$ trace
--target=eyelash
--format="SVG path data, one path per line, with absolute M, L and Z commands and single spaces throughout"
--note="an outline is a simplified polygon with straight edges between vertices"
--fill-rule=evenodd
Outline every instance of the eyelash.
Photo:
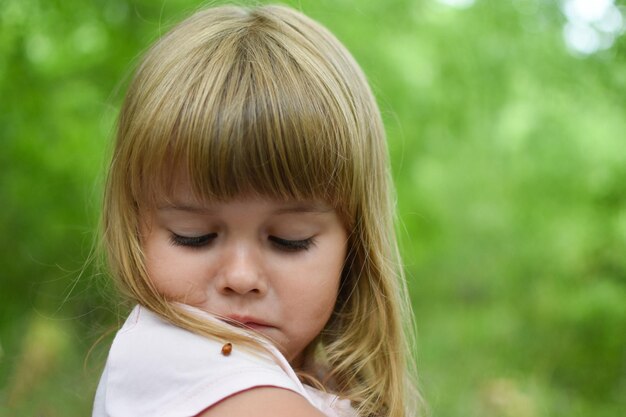
M 313 237 L 300 240 L 290 240 L 284 239 L 274 236 L 269 236 L 269 241 L 279 249 L 288 252 L 294 252 L 308 250 L 315 244 Z M 194 248 L 199 248 L 210 244 L 213 239 L 217 237 L 216 233 L 209 234 L 201 236 L 193 237 L 182 236 L 172 233 L 170 240 L 171 244 L 175 246 L 180 246 Z
M 174 246 L 180 246 L 196 248 L 202 247 L 207 245 L 218 235 L 215 233 L 208 234 L 203 236 L 191 237 L 183 236 L 172 233 L 170 240 Z
M 288 252 L 295 252 L 304 250 L 308 250 L 315 244 L 313 237 L 301 240 L 288 240 L 284 239 L 274 236 L 270 236 L 269 240 L 278 248 Z

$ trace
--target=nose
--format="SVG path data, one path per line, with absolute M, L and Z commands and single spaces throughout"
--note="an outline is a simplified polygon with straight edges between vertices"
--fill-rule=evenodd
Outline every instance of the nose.
M 254 294 L 259 295 L 264 294 L 267 290 L 267 281 L 263 270 L 261 254 L 254 248 L 248 245 L 242 244 L 240 245 L 234 245 L 230 248 L 226 248 L 219 273 L 218 282 L 218 288 L 221 293 L 227 295 L 247 295 Z

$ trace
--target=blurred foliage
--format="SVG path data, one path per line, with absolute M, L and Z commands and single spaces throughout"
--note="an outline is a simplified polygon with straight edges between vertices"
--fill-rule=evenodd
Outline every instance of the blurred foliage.
M 569 55 L 561 37 L 565 19 L 556 0 L 478 0 L 470 7 L 454 9 L 435 0 L 303 1 L 289 2 L 329 27 L 345 43 L 365 69 L 379 99 L 389 134 L 394 176 L 398 189 L 399 228 L 419 331 L 417 354 L 423 389 L 434 416 L 536 417 L 618 416 L 626 409 L 626 81 L 626 41 L 620 36 L 611 48 L 585 57 Z M 86 260 L 92 257 L 104 166 L 125 81 L 137 57 L 158 35 L 199 6 L 192 0 L 83 1 L 3 0 L 0 4 L 0 211 L 0 416 L 87 416 L 111 336 L 106 332 L 117 324 L 115 299 L 103 276 Z

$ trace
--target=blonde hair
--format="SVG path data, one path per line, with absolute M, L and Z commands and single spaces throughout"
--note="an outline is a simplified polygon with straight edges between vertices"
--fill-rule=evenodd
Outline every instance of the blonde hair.
M 326 28 L 285 6 L 242 7 L 224 6 L 203 10 L 186 19 L 157 42 L 145 55 L 128 89 L 119 118 L 117 136 L 105 192 L 103 216 L 103 237 L 110 269 L 123 294 L 175 324 L 200 334 L 253 346 L 257 343 L 248 336 L 215 327 L 163 298 L 147 274 L 138 233 L 140 209 L 153 207 L 158 200 L 172 195 L 175 173 L 184 172 L 198 198 L 224 201 L 248 192 L 273 198 L 322 200 L 334 206 L 350 234 L 340 293 L 333 314 L 320 336 L 307 348 L 308 359 L 329 370 L 319 381 L 329 390 L 353 401 L 360 415 L 398 417 L 416 413 L 419 397 L 413 381 L 411 347 L 412 316 L 393 227 L 393 205 L 385 137 L 379 110 L 362 71 L 346 49 Z

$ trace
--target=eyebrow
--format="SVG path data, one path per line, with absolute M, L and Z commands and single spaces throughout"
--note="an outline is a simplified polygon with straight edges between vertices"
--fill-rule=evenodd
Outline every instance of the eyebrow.
M 321 204 L 313 203 L 296 203 L 296 204 L 278 208 L 270 213 L 274 215 L 300 213 L 311 213 L 315 214 L 332 212 L 333 208 Z M 181 211 L 199 214 L 216 214 L 218 210 L 208 207 L 185 204 L 174 203 L 156 208 L 160 211 Z
M 217 210 L 204 207 L 188 205 L 186 204 L 170 204 L 157 207 L 157 210 L 162 211 L 181 211 L 202 214 L 210 214 L 218 212 Z
M 332 212 L 333 208 L 319 204 L 311 203 L 313 204 L 299 204 L 291 206 L 287 206 L 276 210 L 271 213 L 273 214 L 278 214 L 301 213 L 325 213 Z

